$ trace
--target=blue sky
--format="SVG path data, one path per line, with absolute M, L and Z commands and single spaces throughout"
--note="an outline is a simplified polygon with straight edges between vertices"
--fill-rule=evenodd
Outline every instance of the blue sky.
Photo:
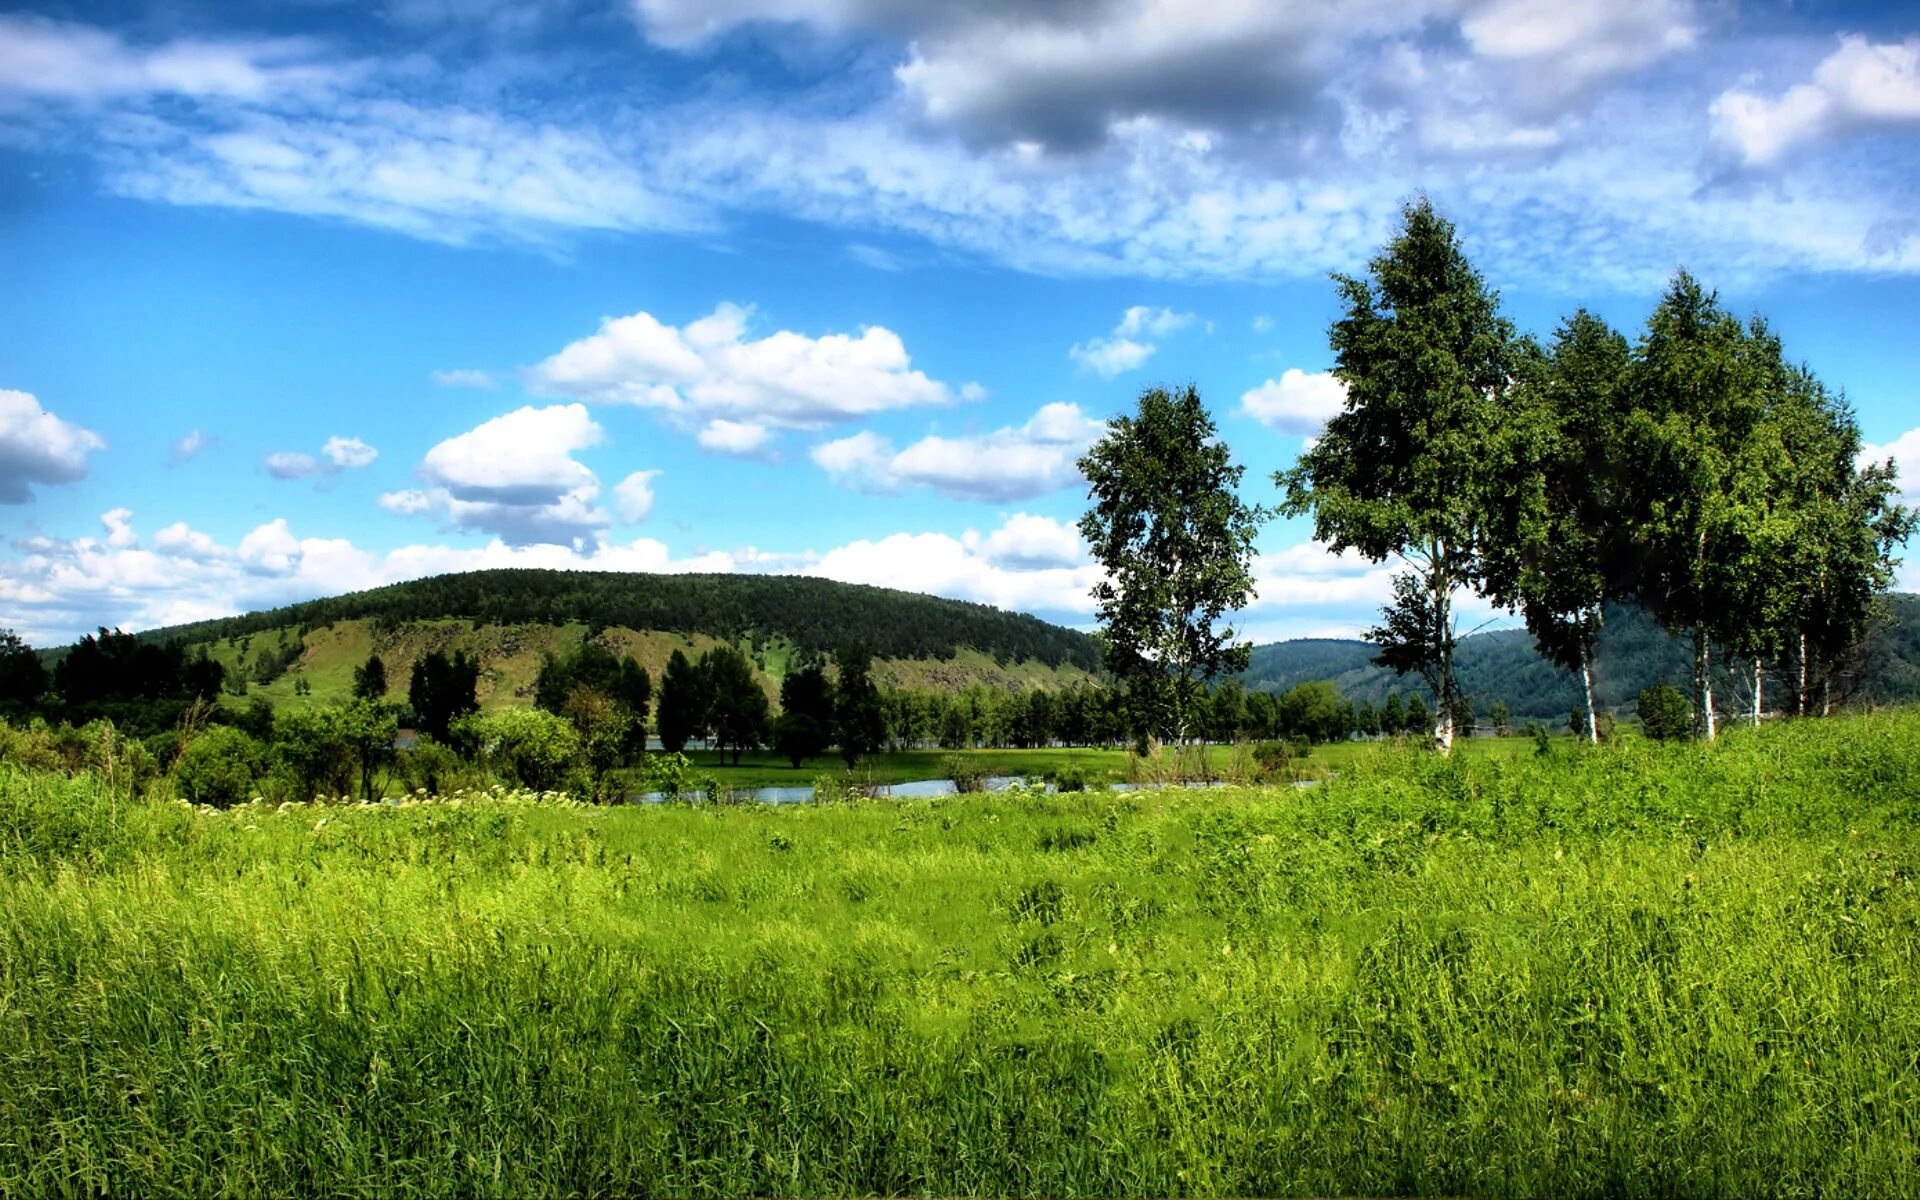
M 1920 13 L 1910 6 L 1648 0 L 1346 0 L 1340 3 L 1006 0 L 943 6 L 896 0 L 406 0 L 303 3 L 44 4 L 0 9 L 0 620 L 44 644 L 105 624 L 141 629 L 444 571 L 514 564 L 641 570 L 803 571 L 984 601 L 1084 626 L 1094 571 L 1071 528 L 1085 500 L 1072 460 L 1147 385 L 1196 382 L 1260 502 L 1340 396 L 1325 342 L 1333 271 L 1360 270 L 1414 195 L 1432 196 L 1521 327 L 1544 334 L 1579 304 L 1633 332 L 1675 268 L 1685 264 L 1741 312 L 1762 312 L 1821 377 L 1850 396 L 1875 453 L 1899 457 L 1908 501 L 1920 499 L 1920 420 L 1913 327 L 1920 273 Z M 1273 522 L 1261 536 L 1260 597 L 1243 620 L 1254 638 L 1359 633 L 1388 594 L 1389 566 L 1327 556 L 1299 522 Z

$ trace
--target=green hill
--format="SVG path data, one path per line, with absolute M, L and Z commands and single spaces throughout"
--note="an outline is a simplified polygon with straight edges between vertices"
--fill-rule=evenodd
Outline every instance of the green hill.
M 354 669 L 375 652 L 383 658 L 394 699 L 403 699 L 413 661 L 433 651 L 463 651 L 483 663 L 479 697 L 487 708 L 528 702 L 543 656 L 568 652 L 589 638 L 622 656 L 631 654 L 658 680 L 674 649 L 693 656 L 719 643 L 735 644 L 749 654 L 770 693 L 775 693 L 791 659 L 800 652 L 827 654 L 844 642 L 862 641 L 874 652 L 876 679 L 885 685 L 954 692 L 976 683 L 999 687 L 1059 686 L 1088 678 L 1100 665 L 1099 643 L 1087 635 L 992 607 L 888 589 L 791 576 L 663 575 L 504 570 L 435 577 L 235 617 L 148 631 L 142 637 L 183 642 L 206 652 L 247 683 L 247 694 L 296 707 L 345 699 Z
M 1471 635 L 1460 642 L 1457 661 L 1461 684 L 1482 714 L 1498 699 L 1506 701 L 1517 720 L 1563 721 L 1579 702 L 1576 679 L 1538 654 L 1525 630 L 1509 629 Z M 1300 682 L 1332 679 L 1347 698 L 1380 703 L 1390 691 L 1407 692 L 1425 687 L 1419 680 L 1372 664 L 1373 645 L 1359 640 L 1304 639 L 1256 646 L 1243 679 L 1249 688 L 1280 693 Z M 1690 649 L 1665 633 L 1645 612 L 1632 605 L 1609 606 L 1596 654 L 1595 683 L 1598 706 L 1621 713 L 1630 712 L 1641 689 L 1663 681 L 1684 685 L 1691 673 Z M 1883 704 L 1920 699 L 1920 595 L 1891 594 L 1885 612 L 1840 684 L 1847 702 Z M 1751 682 L 1723 675 L 1717 686 L 1720 695 L 1745 698 Z M 1767 685 L 1784 696 L 1785 681 L 1772 679 Z

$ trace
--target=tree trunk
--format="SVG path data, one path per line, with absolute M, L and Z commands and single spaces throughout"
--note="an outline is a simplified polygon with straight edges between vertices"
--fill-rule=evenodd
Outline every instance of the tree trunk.
M 1798 676 L 1795 706 L 1795 715 L 1805 717 L 1810 711 L 1810 698 L 1808 683 L 1807 638 L 1805 632 L 1801 631 L 1798 638 L 1798 647 L 1797 670 Z
M 1832 701 L 1831 692 L 1831 680 L 1830 674 L 1822 679 L 1823 697 L 1821 715 L 1825 717 L 1831 714 Z
M 1580 675 L 1583 693 L 1589 739 L 1591 744 L 1598 745 L 1597 724 L 1591 668 L 1591 654 L 1589 648 L 1582 644 L 1580 655 Z
M 1716 735 L 1710 662 L 1710 640 L 1703 628 L 1696 626 L 1694 635 L 1695 647 L 1695 696 L 1698 707 L 1695 720 L 1697 730 L 1705 740 L 1712 741 Z
M 1452 645 L 1449 635 L 1451 626 L 1450 603 L 1451 584 L 1444 567 L 1438 565 L 1444 562 L 1444 549 L 1436 543 L 1434 550 L 1433 588 L 1436 649 L 1438 657 L 1436 708 L 1434 719 L 1434 739 L 1441 753 L 1450 755 L 1454 740 L 1453 699 L 1456 692 L 1453 681 Z
M 1761 717 L 1763 709 L 1763 668 L 1762 661 L 1757 655 L 1753 661 L 1753 688 L 1752 721 L 1753 727 L 1758 728 L 1761 722 Z

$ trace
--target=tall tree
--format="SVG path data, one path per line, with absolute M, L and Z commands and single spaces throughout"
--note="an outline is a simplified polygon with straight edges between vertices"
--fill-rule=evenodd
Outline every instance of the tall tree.
M 1553 346 L 1543 352 L 1529 343 L 1517 356 L 1513 411 L 1502 442 L 1501 463 L 1507 482 L 1490 507 L 1495 527 L 1483 554 L 1485 594 L 1496 604 L 1521 610 L 1541 656 L 1578 675 L 1584 699 L 1585 737 L 1598 743 L 1592 664 L 1605 601 L 1618 595 L 1624 585 L 1620 536 L 1626 480 L 1620 454 L 1621 396 L 1631 361 L 1628 341 L 1603 321 L 1582 308 L 1560 325 Z
M 409 678 L 408 701 L 420 730 L 442 744 L 450 741 L 453 722 L 478 709 L 477 688 L 479 664 L 457 649 L 451 661 L 442 650 L 435 650 L 415 660 Z
M 723 756 L 731 749 L 733 762 L 737 765 L 743 750 L 757 748 L 768 740 L 770 720 L 768 700 L 744 654 L 734 647 L 723 645 L 709 650 L 700 657 L 699 674 L 705 680 L 708 698 L 708 723 L 713 741 Z
M 878 751 L 885 741 L 884 713 L 878 690 L 871 677 L 871 653 L 864 644 L 848 643 L 838 649 L 835 656 L 838 677 L 835 688 L 834 738 L 850 771 L 861 758 Z
M 1190 386 L 1173 393 L 1157 388 L 1141 393 L 1134 416 L 1110 420 L 1105 434 L 1078 463 L 1093 502 L 1078 527 L 1108 576 L 1092 590 L 1104 636 L 1108 669 L 1126 685 L 1147 730 L 1167 729 L 1184 745 L 1194 730 L 1198 692 L 1206 679 L 1245 670 L 1251 648 L 1225 619 L 1255 596 L 1250 563 L 1254 536 L 1263 513 L 1235 493 L 1244 469 L 1234 464 L 1195 388 Z
M 5 715 L 10 708 L 14 716 L 24 712 L 38 702 L 47 685 L 47 674 L 36 652 L 11 629 L 0 629 L 0 715 Z
M 774 736 L 776 747 L 797 770 L 804 760 L 822 755 L 833 742 L 834 690 L 822 663 L 808 655 L 785 674 L 781 688 L 781 716 L 775 721 Z
M 352 694 L 355 699 L 375 701 L 383 700 L 387 690 L 387 680 L 384 662 L 377 653 L 371 653 L 365 662 L 354 669 L 352 681 Z
M 1395 580 L 1395 600 L 1368 638 L 1381 646 L 1376 662 L 1425 677 L 1435 696 L 1433 735 L 1444 751 L 1453 740 L 1452 703 L 1459 693 L 1454 664 L 1457 635 L 1454 605 L 1458 591 L 1478 585 L 1489 535 L 1489 511 L 1501 485 L 1494 448 L 1510 410 L 1507 395 L 1514 358 L 1513 326 L 1499 313 L 1498 299 L 1464 257 L 1453 228 L 1424 199 L 1404 209 L 1402 230 L 1370 264 L 1370 278 L 1335 276 L 1346 312 L 1330 329 L 1336 375 L 1347 388 L 1346 404 L 1292 469 L 1277 473 L 1287 515 L 1313 514 L 1315 537 L 1336 552 L 1352 548 L 1373 562 L 1397 555 L 1410 565 Z
M 665 749 L 673 753 L 681 753 L 691 739 L 702 736 L 706 728 L 709 697 L 700 669 L 677 649 L 672 652 L 661 682 L 657 718 L 659 735 Z
M 1747 645 L 1765 617 L 1746 606 L 1754 598 L 1750 583 L 1764 558 L 1758 527 L 1766 519 L 1766 496 L 1774 481 L 1755 458 L 1765 441 L 1755 437 L 1766 415 L 1777 347 L 1754 335 L 1720 305 L 1717 296 L 1684 271 L 1677 275 L 1653 313 L 1635 352 L 1628 385 L 1631 404 L 1624 442 L 1637 495 L 1630 507 L 1638 575 L 1637 597 L 1669 631 L 1692 636 L 1696 731 L 1711 740 L 1716 728 L 1712 659 L 1716 644 Z

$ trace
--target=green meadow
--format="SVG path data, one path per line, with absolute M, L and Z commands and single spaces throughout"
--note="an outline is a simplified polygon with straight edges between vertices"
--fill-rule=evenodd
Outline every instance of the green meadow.
M 509 792 L 402 805 L 196 808 L 0 764 L 0 1196 L 1007 1194 L 1654 1196 L 1899 1195 L 1920 1192 L 1920 711 L 1735 730 L 1713 746 L 1643 742 L 1443 758 L 1398 746 L 1354 749 L 1320 787 L 986 795 L 826 805 L 584 808 Z

